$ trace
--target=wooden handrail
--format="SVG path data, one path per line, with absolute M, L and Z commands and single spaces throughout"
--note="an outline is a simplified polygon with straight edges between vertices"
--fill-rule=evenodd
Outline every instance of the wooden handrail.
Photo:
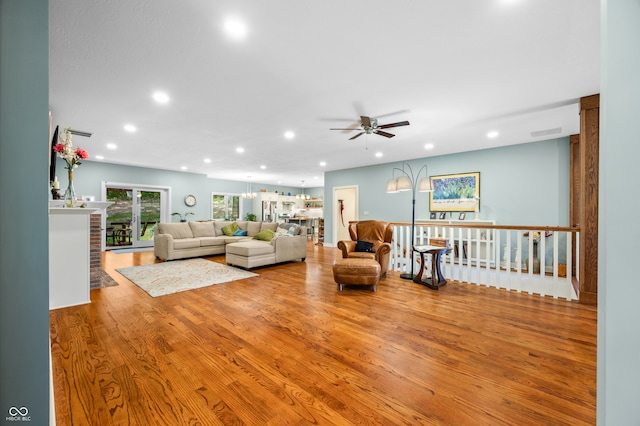
M 569 232 L 580 232 L 580 227 L 545 226 L 531 225 L 509 225 L 487 224 L 474 223 L 470 221 L 468 222 L 461 222 L 451 223 L 443 221 L 439 222 L 433 221 L 421 221 L 419 222 L 415 222 L 415 226 L 440 226 L 462 228 L 485 229 L 514 230 L 521 230 L 525 231 L 530 230 Z M 392 225 L 405 226 L 411 226 L 411 222 L 391 222 Z

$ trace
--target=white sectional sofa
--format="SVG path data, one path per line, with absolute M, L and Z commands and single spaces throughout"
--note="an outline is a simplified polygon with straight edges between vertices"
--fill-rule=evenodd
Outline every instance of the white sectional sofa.
M 154 231 L 154 253 L 157 258 L 164 260 L 170 260 L 213 255 L 226 253 L 226 260 L 228 264 L 249 268 L 288 261 L 306 259 L 306 251 L 307 231 L 305 227 L 291 224 L 280 224 L 272 222 L 228 221 L 208 221 L 200 222 L 159 223 Z M 278 233 L 269 241 L 255 239 L 271 234 Z M 238 229 L 232 235 L 226 235 L 225 231 L 229 234 L 232 229 Z M 290 231 L 285 235 L 283 228 Z

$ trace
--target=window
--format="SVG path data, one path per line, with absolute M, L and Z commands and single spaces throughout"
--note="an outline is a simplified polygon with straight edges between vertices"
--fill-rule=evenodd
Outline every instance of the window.
M 214 194 L 212 196 L 212 219 L 217 220 L 237 220 L 241 217 L 240 205 L 241 207 L 240 196 L 236 194 Z

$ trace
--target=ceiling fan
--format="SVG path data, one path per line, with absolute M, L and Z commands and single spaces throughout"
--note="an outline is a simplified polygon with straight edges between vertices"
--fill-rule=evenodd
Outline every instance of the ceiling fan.
M 380 129 L 386 129 L 396 127 L 409 125 L 410 123 L 407 121 L 385 124 L 378 124 L 378 119 L 374 117 L 360 116 L 360 127 L 352 128 L 330 128 L 330 130 L 345 130 L 350 131 L 359 130 L 361 132 L 348 139 L 351 140 L 355 139 L 364 134 L 376 134 L 389 138 L 396 136 Z

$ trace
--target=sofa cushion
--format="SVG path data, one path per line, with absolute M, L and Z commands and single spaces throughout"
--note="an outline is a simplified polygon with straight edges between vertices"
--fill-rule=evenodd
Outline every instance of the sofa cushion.
M 201 246 L 201 240 L 198 238 L 184 238 L 180 239 L 174 240 L 174 249 L 178 250 L 182 249 L 197 248 Z
M 229 244 L 237 242 L 245 241 L 249 241 L 253 238 L 249 237 L 243 236 L 232 236 L 228 237 L 224 236 L 225 244 Z
M 245 229 L 239 229 L 234 232 L 233 236 L 246 236 L 248 235 L 248 231 Z
M 226 254 L 233 254 L 246 257 L 261 255 L 270 254 L 274 252 L 274 248 L 271 244 L 260 241 L 253 240 L 249 241 L 241 242 L 226 245 Z
M 254 236 L 253 239 L 258 240 L 266 241 L 270 241 L 274 238 L 275 234 L 275 231 L 270 229 L 264 229 Z
M 261 229 L 261 222 L 248 222 L 247 225 L 248 236 L 252 237 L 256 235 Z
M 225 237 L 200 237 L 200 246 L 204 247 L 209 246 L 220 246 L 225 245 Z
M 278 223 L 276 222 L 262 222 L 260 231 L 266 230 L 270 230 L 275 232 L 278 226 Z
M 234 233 L 239 229 L 240 229 L 237 223 L 235 222 L 232 223 L 226 226 L 221 229 L 224 235 L 229 236 L 233 236 Z
M 198 238 L 199 237 L 215 237 L 215 229 L 212 222 L 189 222 L 189 225 L 192 231 L 194 237 Z
M 193 238 L 193 234 L 189 223 L 160 223 L 157 228 L 157 232 L 161 234 L 167 234 L 171 235 L 174 239 Z

